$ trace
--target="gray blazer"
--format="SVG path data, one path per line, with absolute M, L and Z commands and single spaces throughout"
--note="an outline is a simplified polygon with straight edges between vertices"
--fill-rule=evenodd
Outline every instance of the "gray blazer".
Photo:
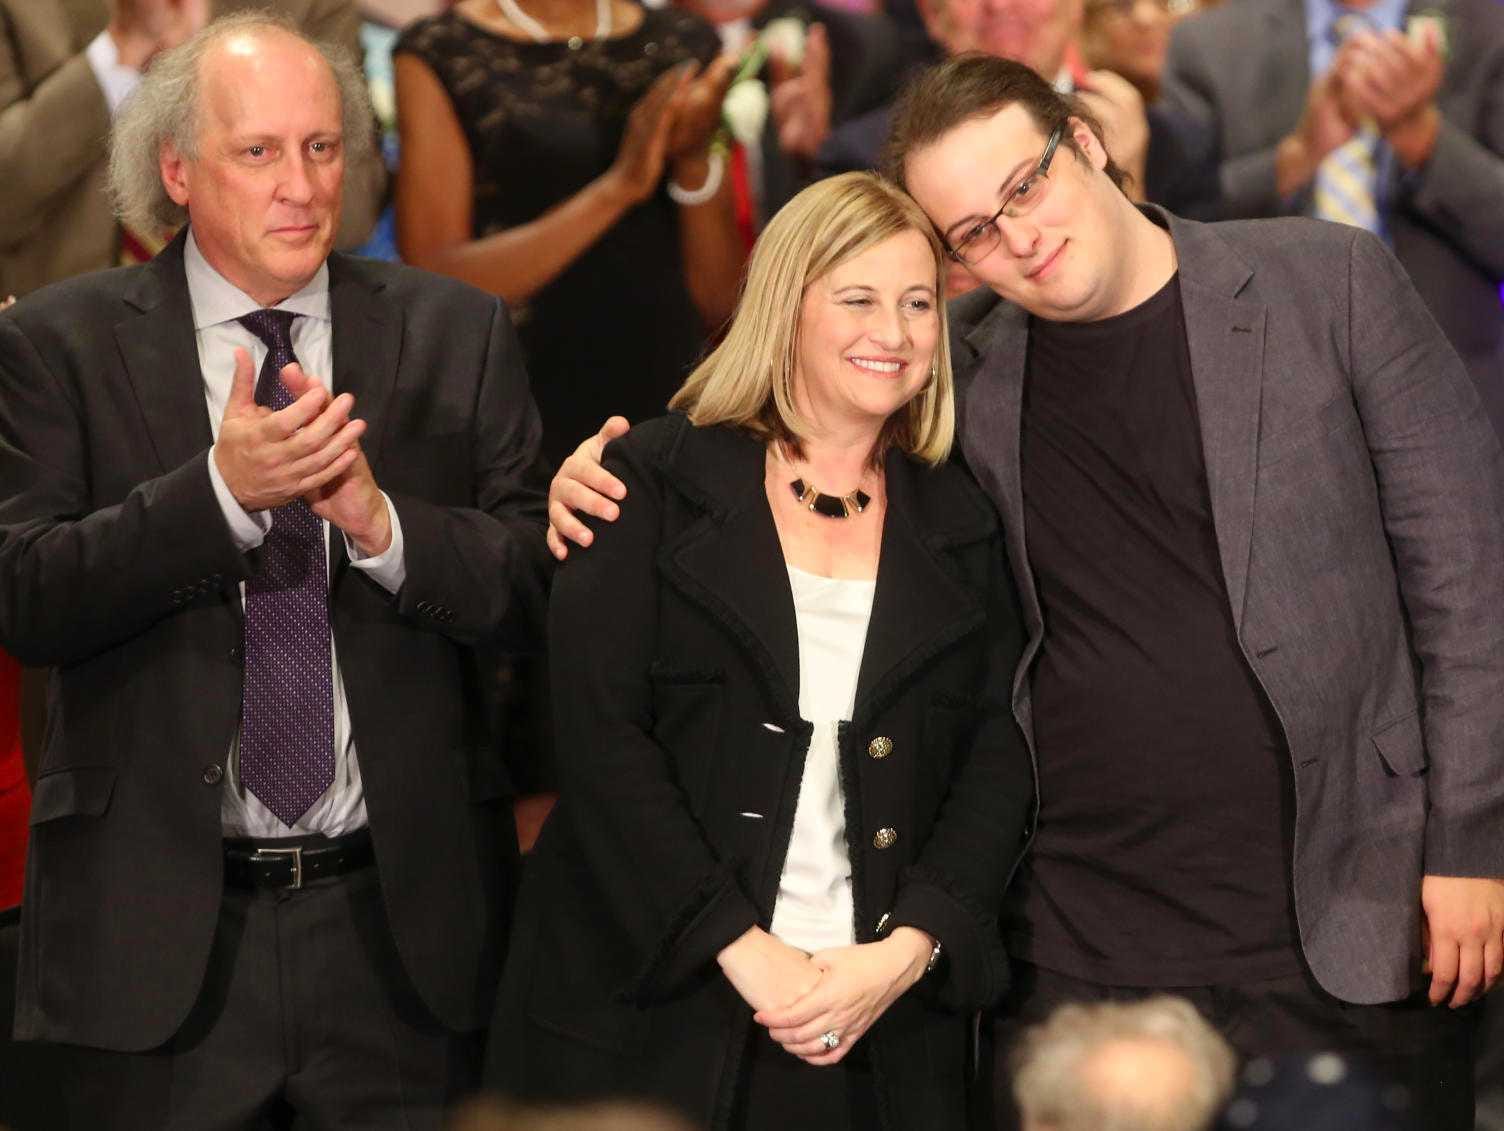
M 1163 214 L 1175 242 L 1214 526 L 1239 645 L 1278 713 L 1294 768 L 1296 807 L 1293 887 L 1302 947 L 1316 978 L 1336 997 L 1359 1004 L 1398 999 L 1418 986 L 1421 874 L 1504 876 L 1504 457 L 1463 368 L 1391 255 L 1366 232 L 1302 218 L 1204 225 Z M 968 462 L 1001 511 L 1029 637 L 1014 688 L 1014 712 L 1032 742 L 1028 671 L 1045 629 L 1028 557 L 1020 482 L 1019 439 L 1028 334 L 1028 315 L 984 290 L 952 307 L 953 350 L 963 390 L 962 442 Z
M 1450 54 L 1438 102 L 1443 121 L 1435 152 L 1424 168 L 1406 175 L 1395 165 L 1387 191 L 1390 207 L 1386 217 L 1394 252 L 1468 368 L 1496 428 L 1504 435 L 1504 315 L 1499 292 L 1504 279 L 1504 7 L 1494 0 L 1413 0 L 1414 11 L 1441 12 L 1447 26 Z M 1180 23 L 1175 31 L 1165 71 L 1164 100 L 1170 106 L 1214 122 L 1221 146 L 1220 199 L 1203 218 L 1267 217 L 1308 212 L 1308 193 L 1283 201 L 1275 189 L 1274 161 L 1277 142 L 1294 129 L 1302 113 L 1310 83 L 1304 0 L 1239 0 Z

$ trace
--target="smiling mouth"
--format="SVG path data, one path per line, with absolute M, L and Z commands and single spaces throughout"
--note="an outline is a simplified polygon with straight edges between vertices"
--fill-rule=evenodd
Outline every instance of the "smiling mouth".
M 1026 279 L 1032 280 L 1036 279 L 1039 275 L 1045 271 L 1056 261 L 1064 247 L 1066 243 L 1062 242 L 1045 260 L 1024 274 Z
M 885 360 L 853 357 L 846 359 L 854 365 L 869 372 L 884 374 L 895 374 L 903 370 L 904 362 L 893 360 Z

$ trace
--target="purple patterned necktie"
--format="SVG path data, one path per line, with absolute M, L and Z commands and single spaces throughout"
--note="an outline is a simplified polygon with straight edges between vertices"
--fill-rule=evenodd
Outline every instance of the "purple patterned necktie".
M 260 568 L 245 586 L 244 653 L 245 666 L 240 745 L 240 774 L 242 783 L 285 825 L 292 827 L 326 791 L 334 779 L 332 676 L 324 525 L 302 499 L 272 509 L 273 524 L 261 547 Z M 294 402 L 279 376 L 281 368 L 296 360 L 290 336 L 293 313 L 265 308 L 238 319 L 269 347 L 255 390 L 256 403 L 279 411 Z

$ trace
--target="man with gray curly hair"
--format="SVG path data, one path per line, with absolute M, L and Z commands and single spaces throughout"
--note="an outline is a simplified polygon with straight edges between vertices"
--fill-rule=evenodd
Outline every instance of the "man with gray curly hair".
M 1232 1094 L 1237 1061 L 1229 1044 L 1183 998 L 1161 995 L 1131 1003 L 1068 1004 L 1025 1033 L 1014 1054 L 1014 1090 L 1026 1131 L 1206 1131 Z
M 517 852 L 504 769 L 473 687 L 477 644 L 535 645 L 551 562 L 544 545 L 540 428 L 507 312 L 498 299 L 446 278 L 333 253 L 345 167 L 366 145 L 364 96 L 354 69 L 275 17 L 229 16 L 158 58 L 116 123 L 110 162 L 113 193 L 126 217 L 187 226 L 150 264 L 74 278 L 31 293 L 0 317 L 0 645 L 31 665 L 53 667 L 50 724 L 34 793 L 15 1035 L 62 1046 L 69 1110 L 57 1126 L 136 1129 L 281 1126 L 438 1128 L 446 1103 L 473 1085 L 500 958 Z

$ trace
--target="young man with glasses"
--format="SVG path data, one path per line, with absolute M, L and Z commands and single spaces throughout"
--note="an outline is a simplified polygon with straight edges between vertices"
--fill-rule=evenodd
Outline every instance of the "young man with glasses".
M 988 287 L 950 307 L 965 459 L 1001 511 L 1030 636 L 1013 704 L 1037 757 L 1041 812 L 1003 918 L 1015 987 L 997 1018 L 996 1047 L 1064 1001 L 1136 998 L 1171 989 L 1190 997 L 1247 1057 L 1330 1049 L 1367 1059 L 1429 1131 L 1472 1127 L 1471 1048 L 1476 998 L 1498 978 L 1504 954 L 1504 652 L 1504 456 L 1464 370 L 1391 256 L 1367 233 L 1301 219 L 1201 226 L 1128 201 L 1089 118 L 1025 67 L 972 55 L 937 66 L 910 86 L 894 117 L 893 168 L 953 250 Z M 559 534 L 589 543 L 571 508 L 610 519 L 623 495 L 592 462 L 610 431 L 581 446 L 553 483 L 550 513 Z M 997 1123 L 1012 1125 L 1004 1072 L 997 1073 Z
M 1041 809 L 1030 853 L 1009 895 L 1004 924 L 1016 986 L 999 1020 L 998 1045 L 1063 1001 L 1129 998 L 1171 988 L 1188 996 L 1249 1056 L 1331 1048 L 1374 1062 L 1428 1129 L 1472 1127 L 1472 1003 L 1499 975 L 1504 958 L 1504 736 L 1504 620 L 1496 611 L 1504 573 L 1504 458 L 1465 371 L 1390 254 L 1367 233 L 1301 219 L 1202 226 L 1128 202 L 1096 133 L 1073 105 L 1017 66 L 973 56 L 942 65 L 911 86 L 895 117 L 891 167 L 986 289 L 952 307 L 953 356 L 966 381 L 961 438 L 968 462 L 1001 510 L 1032 636 L 1014 706 L 1036 749 Z

